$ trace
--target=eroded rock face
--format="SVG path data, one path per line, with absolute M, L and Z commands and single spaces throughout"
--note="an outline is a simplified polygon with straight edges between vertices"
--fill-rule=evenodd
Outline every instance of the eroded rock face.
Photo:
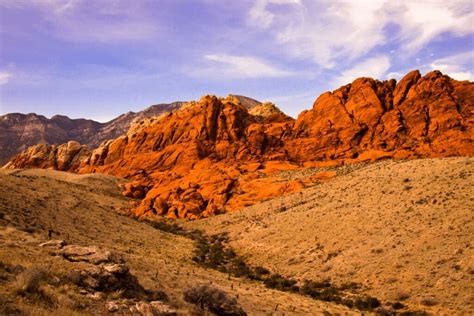
M 5 166 L 5 168 L 36 168 L 53 169 L 63 171 L 78 171 L 82 163 L 90 157 L 91 151 L 87 146 L 82 145 L 75 141 L 70 141 L 65 144 L 57 146 L 56 145 L 40 144 L 30 147 L 28 149 L 12 158 Z
M 243 99 L 232 96 L 221 98 L 206 96 L 199 101 L 186 103 L 177 111 L 141 121 L 131 127 L 127 134 L 103 143 L 86 158 L 79 168 L 71 169 L 82 173 L 97 172 L 111 174 L 131 179 L 124 189 L 124 195 L 142 200 L 133 215 L 140 217 L 159 215 L 174 218 L 198 218 L 238 209 L 264 199 L 298 191 L 316 179 L 287 179 L 279 172 L 333 162 L 337 164 L 389 158 L 440 157 L 462 155 L 474 155 L 473 137 L 474 83 L 456 81 L 436 71 L 422 77 L 417 70 L 408 74 L 398 83 L 394 80 L 380 82 L 370 78 L 361 78 L 332 92 L 323 93 L 315 102 L 312 109 L 302 112 L 296 121 L 285 115 L 272 104 Z M 28 166 L 23 158 L 12 161 L 10 167 Z
M 323 94 L 315 102 L 312 109 L 300 114 L 293 129 L 293 140 L 284 143 L 292 159 L 303 160 L 309 156 L 313 159 L 331 159 L 357 157 L 370 151 L 390 153 L 394 157 L 424 157 L 466 155 L 474 154 L 472 142 L 472 113 L 474 106 L 474 84 L 469 82 L 458 82 L 435 70 L 422 77 L 418 71 L 413 71 L 405 76 L 398 84 L 393 80 L 381 82 L 370 78 L 361 78 L 337 90 Z
M 255 199 L 253 189 L 261 185 L 266 186 L 256 195 L 263 198 L 270 197 L 277 192 L 291 192 L 302 185 L 289 185 L 274 179 L 270 180 L 246 175 L 267 156 L 284 156 L 282 149 L 283 139 L 290 131 L 294 120 L 284 114 L 271 104 L 261 104 L 253 108 L 259 115 L 252 115 L 247 108 L 240 103 L 234 103 L 232 97 L 221 99 L 208 95 L 200 100 L 184 106 L 181 110 L 156 119 L 151 119 L 141 126 L 132 128 L 127 135 L 110 142 L 104 143 L 92 153 L 90 161 L 80 172 L 105 172 L 133 179 L 130 183 L 124 186 L 124 195 L 144 200 L 136 210 L 135 216 L 148 216 L 156 214 L 176 218 L 197 218 L 211 215 L 226 211 L 226 206 L 231 204 L 236 208 L 242 207 Z M 128 168 L 122 168 L 126 163 Z

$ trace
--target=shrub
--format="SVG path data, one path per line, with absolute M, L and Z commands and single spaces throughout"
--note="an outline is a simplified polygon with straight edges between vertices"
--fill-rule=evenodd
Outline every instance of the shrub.
M 27 269 L 20 273 L 17 277 L 15 282 L 13 286 L 14 293 L 21 296 L 36 300 L 40 303 L 50 306 L 53 304 L 53 301 L 42 288 L 42 285 L 49 282 L 51 278 L 48 272 L 42 268 L 38 268 L 34 267 L 34 268 Z
M 360 298 L 356 299 L 355 304 L 354 304 L 357 309 L 362 310 L 371 310 L 380 306 L 380 301 L 376 298 L 368 296 L 369 297 Z
M 240 316 L 247 315 L 245 311 L 240 307 L 238 305 L 236 299 L 230 297 L 223 291 L 208 285 L 196 285 L 189 288 L 184 291 L 184 300 L 197 306 L 203 310 L 206 310 L 215 314 L 219 315 Z
M 267 269 L 263 267 L 259 266 L 258 265 L 255 269 L 255 273 L 258 275 L 266 275 L 270 274 L 270 271 Z
M 271 276 L 264 280 L 264 284 L 269 288 L 275 289 L 283 291 L 287 291 L 298 292 L 300 287 L 296 286 L 297 281 L 292 279 L 288 279 L 284 277 L 279 274 L 272 274 Z
M 38 268 L 31 268 L 25 270 L 18 275 L 15 286 L 15 290 L 16 294 L 20 295 L 33 294 L 40 294 L 41 292 L 40 286 L 48 281 L 49 275 L 44 269 Z
M 252 271 L 242 259 L 238 258 L 234 258 L 230 263 L 228 267 L 229 272 L 237 277 L 242 276 L 252 279 L 254 279 L 254 276 Z

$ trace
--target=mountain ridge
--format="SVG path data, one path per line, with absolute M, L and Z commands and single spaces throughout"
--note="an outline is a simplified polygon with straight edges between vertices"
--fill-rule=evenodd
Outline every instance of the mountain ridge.
M 142 121 L 120 137 L 103 143 L 89 154 L 82 155 L 79 144 L 50 148 L 33 148 L 11 160 L 7 167 L 12 168 L 38 167 L 54 169 L 62 165 L 65 170 L 82 173 L 105 173 L 126 178 L 131 181 L 124 187 L 124 194 L 141 200 L 133 213 L 136 217 L 160 215 L 175 218 L 200 218 L 242 208 L 262 200 L 298 191 L 331 174 L 319 175 L 308 173 L 298 179 L 284 179 L 284 170 L 305 170 L 309 168 L 394 158 L 400 159 L 433 157 L 474 156 L 473 131 L 474 83 L 456 81 L 438 71 L 433 71 L 423 76 L 417 71 L 411 71 L 398 83 L 394 80 L 381 81 L 370 78 L 360 78 L 331 92 L 324 93 L 317 98 L 311 109 L 303 111 L 296 120 L 275 110 L 272 105 L 260 105 L 270 110 L 254 111 L 256 107 L 250 110 L 232 96 L 225 98 L 209 96 L 184 104 L 180 110 Z M 71 163 L 62 163 L 68 158 Z

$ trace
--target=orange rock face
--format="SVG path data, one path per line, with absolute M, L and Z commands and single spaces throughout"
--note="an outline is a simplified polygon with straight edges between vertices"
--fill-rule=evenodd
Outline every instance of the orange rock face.
M 361 78 L 333 92 L 328 92 L 318 97 L 311 110 L 301 113 L 294 127 L 294 139 L 285 143 L 292 159 L 300 161 L 307 160 L 308 155 L 312 159 L 332 159 L 356 157 L 368 151 L 380 151 L 392 156 L 423 157 L 465 155 L 472 155 L 474 151 L 472 141 L 473 130 L 472 113 L 474 109 L 474 84 L 469 82 L 457 82 L 435 70 L 422 77 L 418 71 L 413 71 L 405 76 L 398 84 L 393 80 L 381 82 L 368 78 Z M 294 148 L 305 148 L 300 151 Z
M 235 97 L 220 99 L 210 95 L 184 105 L 179 111 L 148 119 L 131 127 L 128 133 L 114 140 L 105 142 L 77 165 L 77 159 L 67 169 L 68 164 L 32 163 L 32 166 L 47 167 L 62 166 L 60 170 L 70 170 L 82 173 L 98 172 L 111 174 L 131 179 L 124 189 L 124 195 L 143 200 L 135 210 L 135 216 L 142 217 L 158 215 L 174 218 L 198 218 L 238 209 L 265 199 L 301 190 L 305 185 L 333 177 L 334 173 L 321 173 L 305 179 L 286 179 L 284 171 L 309 167 L 391 158 L 439 157 L 461 155 L 474 156 L 473 136 L 474 84 L 469 82 L 458 82 L 436 71 L 422 77 L 418 71 L 412 71 L 397 84 L 395 80 L 381 82 L 370 78 L 361 78 L 332 92 L 323 93 L 315 102 L 312 109 L 301 113 L 296 121 L 284 114 L 271 104 L 259 104 L 249 109 Z M 11 162 L 9 167 L 28 167 L 28 151 Z
M 5 168 L 34 168 L 53 169 L 63 171 L 78 171 L 84 160 L 90 156 L 91 152 L 85 145 L 82 145 L 74 141 L 68 141 L 70 142 L 57 146 L 55 145 L 41 144 L 30 147 L 23 152 L 16 156 L 5 165 Z
M 251 115 L 248 109 L 231 98 L 219 99 L 213 96 L 205 96 L 200 101 L 190 103 L 181 110 L 153 120 L 148 120 L 146 124 L 131 129 L 127 135 L 105 143 L 92 152 L 90 159 L 86 161 L 80 171 L 81 173 L 100 172 L 122 176 L 133 180 L 124 187 L 124 194 L 129 197 L 144 198 L 141 204 L 135 211 L 137 216 L 162 215 L 173 218 L 198 218 L 215 214 L 249 205 L 260 199 L 267 198 L 301 189 L 302 184 L 288 183 L 276 177 L 269 177 L 265 172 L 272 174 L 289 168 L 289 163 L 281 161 L 273 164 L 266 162 L 267 156 L 284 157 L 283 146 L 283 138 L 290 132 L 294 120 L 282 113 L 272 105 L 266 104 L 251 110 L 257 114 Z

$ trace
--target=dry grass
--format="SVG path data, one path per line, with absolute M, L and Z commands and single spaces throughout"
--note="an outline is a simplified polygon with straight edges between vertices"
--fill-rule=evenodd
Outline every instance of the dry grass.
M 318 183 L 300 193 L 262 203 L 237 212 L 185 224 L 188 228 L 199 229 L 208 234 L 228 234 L 231 246 L 253 266 L 261 266 L 302 283 L 305 279 L 319 281 L 329 280 L 336 285 L 354 282 L 361 285 L 360 291 L 385 301 L 402 301 L 413 310 L 425 310 L 445 314 L 474 312 L 474 246 L 472 242 L 474 238 L 474 158 L 449 158 L 402 161 L 386 161 L 364 166 L 351 173 L 341 175 L 333 179 Z M 438 304 L 426 304 L 426 297 L 434 298 Z
M 231 296 L 236 297 L 239 305 L 251 314 L 264 314 L 272 312 L 278 304 L 278 314 L 320 314 L 324 312 L 357 314 L 344 307 L 328 303 L 318 302 L 303 296 L 271 290 L 259 283 L 229 276 L 225 273 L 202 267 L 192 260 L 194 253 L 194 242 L 187 238 L 160 231 L 148 225 L 117 214 L 129 209 L 129 201 L 121 196 L 117 186 L 118 179 L 101 175 L 77 175 L 46 170 L 5 171 L 0 170 L 0 244 L 0 261 L 12 266 L 20 265 L 26 268 L 45 266 L 56 276 L 62 280 L 67 279 L 73 269 L 81 269 L 83 262 L 72 263 L 59 257 L 49 255 L 47 249 L 38 247 L 40 243 L 48 239 L 48 230 L 54 239 L 65 239 L 71 244 L 100 246 L 117 252 L 123 255 L 131 271 L 145 288 L 162 291 L 168 295 L 170 304 L 177 308 L 179 313 L 184 315 L 198 311 L 194 305 L 186 302 L 183 297 L 183 291 L 191 284 L 207 284 L 216 285 Z M 47 307 L 26 298 L 20 298 L 13 294 L 12 280 L 0 284 L 0 298 L 8 308 L 24 311 L 45 311 L 49 313 L 98 315 L 106 313 L 103 301 L 96 302 L 85 295 L 79 294 L 73 285 L 49 285 L 41 286 L 54 301 L 53 307 Z

